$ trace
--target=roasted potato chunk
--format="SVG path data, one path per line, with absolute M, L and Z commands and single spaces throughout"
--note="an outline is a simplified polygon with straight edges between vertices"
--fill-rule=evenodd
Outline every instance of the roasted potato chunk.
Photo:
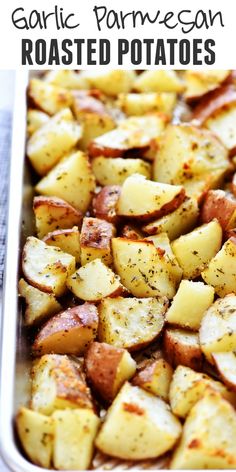
M 221 225 L 223 230 L 226 231 L 235 227 L 236 225 L 236 199 L 233 195 L 222 190 L 210 190 L 206 195 L 201 211 L 200 215 L 202 223 L 207 223 L 211 221 L 216 218 Z
M 149 179 L 151 178 L 151 164 L 141 159 L 137 158 L 112 158 L 99 156 L 92 159 L 92 169 L 98 183 L 103 186 L 108 185 L 122 185 L 127 178 L 132 175 L 137 173 L 146 177 Z
M 51 70 L 46 73 L 44 77 L 44 81 L 51 84 L 71 90 L 84 90 L 88 88 L 89 88 L 89 86 L 88 82 L 84 76 L 76 71 L 72 70 L 64 69 L 59 69 L 55 70 Z
M 203 373 L 197 372 L 187 367 L 179 365 L 175 371 L 170 386 L 170 393 L 169 393 L 171 409 L 175 415 L 185 418 L 189 413 L 194 405 L 202 398 L 209 389 L 219 392 L 225 399 L 235 405 L 236 395 L 225 387 L 222 383 L 215 380 Z
M 75 258 L 69 254 L 65 253 L 58 248 L 53 246 L 49 246 L 35 237 L 28 237 L 23 250 L 22 261 L 22 269 L 25 276 L 29 283 L 41 290 L 48 293 L 54 293 L 55 296 L 62 296 L 66 290 L 66 283 L 67 277 L 75 271 Z
M 50 196 L 55 196 L 65 200 L 78 210 L 84 213 L 86 212 L 90 204 L 95 187 L 95 179 L 91 171 L 90 165 L 87 157 L 83 152 L 79 151 L 66 157 L 57 164 L 36 186 L 36 191 L 40 194 Z
M 216 255 L 210 261 L 208 265 L 201 274 L 204 281 L 208 284 L 213 286 L 217 294 L 222 297 L 233 292 L 236 293 L 236 273 L 235 269 L 236 261 L 236 237 L 232 237 L 228 239 Z
M 174 70 L 157 70 L 153 71 L 147 70 L 138 75 L 136 79 L 134 85 L 134 89 L 140 92 L 173 92 L 178 93 L 183 91 L 184 85 Z
M 112 264 L 111 241 L 115 234 L 115 227 L 110 223 L 101 219 L 88 217 L 85 217 L 82 225 L 80 242 L 81 248 L 81 264 L 82 266 L 98 258 L 102 260 L 102 262 L 108 266 Z
M 117 215 L 116 205 L 120 194 L 121 189 L 120 186 L 105 186 L 93 199 L 92 205 L 93 209 L 93 213 L 95 217 L 103 219 L 109 222 L 114 224 L 119 222 L 119 218 Z
M 171 462 L 170 467 L 172 469 L 235 469 L 236 463 L 235 438 L 236 434 L 236 414 L 234 408 L 216 392 L 211 392 L 202 398 L 192 409 L 184 425 L 182 437 Z
M 99 341 L 108 343 L 118 348 L 125 348 L 131 350 L 137 350 L 148 344 L 156 338 L 160 333 L 164 325 L 164 315 L 167 307 L 166 298 L 143 298 L 145 299 L 116 297 L 103 299 L 99 307 L 99 330 L 98 335 Z
M 77 408 L 88 408 L 93 409 L 93 404 L 90 390 L 86 384 L 84 375 L 78 364 L 71 360 L 67 356 L 51 355 L 44 355 L 34 363 L 31 374 L 32 378 L 32 387 L 31 406 L 33 410 L 50 416 L 52 412 L 58 409 Z
M 171 241 L 177 238 L 183 234 L 188 232 L 192 230 L 197 222 L 198 217 L 199 213 L 198 206 L 197 202 L 193 198 L 185 197 L 184 201 L 180 204 L 178 208 L 171 212 L 149 223 L 143 227 L 143 231 L 151 235 L 160 234 L 158 233 L 166 232 L 168 236 Z
M 122 388 L 108 411 L 108 413 L 95 441 L 96 446 L 104 453 L 120 458 L 130 460 L 137 460 L 155 457 L 162 455 L 174 446 L 181 433 L 181 424 L 171 412 L 168 405 L 162 400 L 139 388 L 126 383 Z
M 28 326 L 36 325 L 44 321 L 51 316 L 57 313 L 61 310 L 61 306 L 52 293 L 47 293 L 43 292 L 36 288 L 30 285 L 22 278 L 19 282 L 19 294 L 25 299 L 26 307 L 24 314 L 25 324 Z
M 226 172 L 229 170 L 230 166 L 226 150 L 219 140 L 211 133 L 207 130 L 185 124 L 179 125 L 172 125 L 168 127 L 162 138 L 159 150 L 156 154 L 154 165 L 154 180 L 165 183 L 184 186 L 187 195 L 200 200 L 202 199 L 206 191 L 220 184 Z
M 37 130 L 47 122 L 48 122 L 49 118 L 48 114 L 39 110 L 31 109 L 29 109 L 27 113 L 27 135 L 30 136 Z
M 156 149 L 159 137 L 160 137 L 168 121 L 165 115 L 156 113 L 140 117 L 130 117 L 120 123 L 117 128 L 95 139 L 90 143 L 89 152 L 92 157 L 102 156 L 107 157 L 122 157 L 128 152 L 133 150 L 138 151 L 142 154 L 151 149 Z
M 214 287 L 208 286 L 201 282 L 195 282 L 187 280 L 182 280 L 178 290 L 166 315 L 166 320 L 167 322 L 183 328 L 188 328 L 194 330 L 198 330 L 203 316 L 206 310 L 210 307 L 214 300 Z
M 108 111 L 103 103 L 96 98 L 90 95 L 85 91 L 73 91 L 73 110 L 77 120 L 83 127 L 83 134 L 81 139 L 80 144 L 81 149 L 86 150 L 90 141 L 103 134 L 115 128 L 115 122 L 111 115 Z
M 216 300 L 214 304 L 207 310 L 202 320 L 199 334 L 201 349 L 209 362 L 213 363 L 213 359 L 212 354 L 220 352 L 230 352 L 234 350 L 236 345 L 236 296 L 233 294 L 229 294 L 223 298 Z
M 173 373 L 173 369 L 165 359 L 161 358 L 151 362 L 145 367 L 136 374 L 133 380 L 133 384 L 140 387 L 149 392 L 162 398 L 163 400 L 168 401 L 169 397 L 169 390 L 172 377 Z
M 33 208 L 35 216 L 35 220 L 38 238 L 42 239 L 46 234 L 55 230 L 60 229 L 65 229 L 70 228 L 75 225 L 81 226 L 82 217 L 82 213 L 74 208 L 68 203 L 61 199 L 56 197 L 36 196 L 38 197 L 34 197 Z
M 227 78 L 230 74 L 230 70 L 187 70 L 184 75 L 184 79 L 186 87 L 185 91 L 184 96 L 187 101 L 192 101 L 200 98 L 207 93 L 218 88 Z
M 59 247 L 62 251 L 72 255 L 75 258 L 76 262 L 80 262 L 80 233 L 77 226 L 72 227 L 74 228 L 68 229 L 62 229 L 56 230 L 47 234 L 43 239 L 43 240 L 47 245 Z
M 97 302 L 108 296 L 117 296 L 126 291 L 120 281 L 120 277 L 117 275 L 99 259 L 95 259 L 80 268 L 68 278 L 67 285 L 69 289 L 73 292 L 75 296 L 83 300 Z
M 125 217 L 141 219 L 141 220 L 150 219 L 170 213 L 180 206 L 186 196 L 183 187 L 149 181 L 143 176 L 139 174 L 134 174 L 126 179 L 121 189 L 121 193 L 117 205 L 117 214 Z
M 74 121 L 72 113 L 68 108 L 60 112 L 51 118 L 32 135 L 28 141 L 26 152 L 31 164 L 39 175 L 43 176 L 49 172 L 59 161 L 63 156 L 72 150 L 82 136 L 82 127 Z
M 63 109 L 71 106 L 72 102 L 72 97 L 70 92 L 64 88 L 49 84 L 44 81 L 35 78 L 30 80 L 28 91 L 28 96 L 30 100 L 36 107 L 50 115 L 53 115 Z
M 117 105 L 126 115 L 131 116 L 141 116 L 147 113 L 158 112 L 162 112 L 167 114 L 171 114 L 175 106 L 176 102 L 176 93 L 156 92 L 148 92 L 146 93 L 135 93 L 121 94 L 118 96 Z
M 183 365 L 197 370 L 201 370 L 203 359 L 201 348 L 200 346 L 198 334 L 193 332 L 181 329 L 167 328 L 164 333 L 164 344 L 163 344 L 165 355 L 170 364 L 174 366 Z
M 236 119 L 236 101 L 234 98 L 234 101 L 230 103 L 226 103 L 220 108 L 219 108 L 206 120 L 204 125 L 218 137 L 225 146 L 230 152 L 230 155 L 234 155 L 236 150 L 236 135 L 235 131 Z
M 41 467 L 48 469 L 50 468 L 53 450 L 54 432 L 54 426 L 53 419 L 24 407 L 21 407 L 18 412 L 16 418 L 16 427 L 19 438 L 24 451 L 30 460 L 35 464 Z
M 126 93 L 130 91 L 133 86 L 134 81 L 136 76 L 135 72 L 130 70 L 108 70 L 96 69 L 82 72 L 82 77 L 84 77 L 91 87 L 99 90 L 109 96 L 115 96 L 121 93 Z
M 175 268 L 174 272 L 169 258 L 162 249 L 158 251 L 152 241 L 142 240 L 131 240 L 123 238 L 114 238 L 112 241 L 113 259 L 116 272 L 118 273 L 124 286 L 136 297 L 162 296 L 166 296 L 171 299 L 175 295 L 176 289 L 181 279 L 182 271 Z
M 89 470 L 93 454 L 94 444 L 94 440 L 96 436 L 100 421 L 99 419 L 91 409 L 77 408 L 79 409 L 68 410 L 70 409 L 55 411 L 52 416 L 54 423 L 55 432 L 53 454 L 53 459 L 54 467 L 58 470 Z
M 98 325 L 98 316 L 96 306 L 88 303 L 70 308 L 51 318 L 40 330 L 33 344 L 33 351 L 34 355 L 51 354 L 49 353 L 61 354 L 82 355 L 91 341 L 96 337 Z
M 233 352 L 223 352 L 213 353 L 212 356 L 217 369 L 221 378 L 226 385 L 236 392 L 236 355 L 235 351 Z
M 195 229 L 191 232 L 185 235 L 180 236 L 179 238 L 172 242 L 172 249 L 180 266 L 183 271 L 183 277 L 193 279 L 199 276 L 203 270 L 220 249 L 222 240 L 222 230 L 220 225 L 217 220 L 214 220 L 209 223 L 201 226 Z
M 85 364 L 87 379 L 95 391 L 107 402 L 112 402 L 122 385 L 134 375 L 136 370 L 136 363 L 126 349 L 118 348 L 107 343 L 92 342 L 89 347 L 85 357 Z

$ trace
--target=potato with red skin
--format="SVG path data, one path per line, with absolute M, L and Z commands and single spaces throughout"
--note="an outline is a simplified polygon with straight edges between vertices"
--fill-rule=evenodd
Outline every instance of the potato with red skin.
M 231 194 L 222 190 L 218 189 L 208 191 L 201 209 L 200 216 L 202 223 L 207 223 L 211 221 L 216 218 L 220 224 L 223 230 L 228 230 L 234 228 L 236 225 L 236 198 Z
M 68 357 L 67 355 L 46 354 L 34 361 L 31 371 L 31 398 L 30 407 L 34 410 L 47 415 L 51 415 L 55 410 L 62 409 L 72 409 L 79 408 L 94 409 L 93 399 L 89 388 L 86 383 L 86 378 L 82 368 L 82 365 Z
M 117 214 L 116 208 L 117 202 L 119 198 L 121 190 L 121 186 L 114 185 L 112 186 L 105 186 L 93 199 L 92 203 L 93 213 L 95 217 L 103 219 L 111 223 L 116 224 L 118 223 L 120 219 Z
M 35 216 L 35 220 L 37 232 L 38 237 L 41 239 L 48 233 L 58 229 L 67 229 L 72 227 L 75 225 L 81 227 L 82 217 L 83 217 L 82 213 L 64 200 L 60 198 L 47 196 L 35 196 L 33 202 L 33 209 Z
M 83 218 L 83 225 L 82 225 L 80 241 L 81 251 L 81 265 L 84 265 L 93 260 L 99 258 L 107 265 L 112 265 L 111 243 L 111 239 L 115 236 L 115 227 L 110 223 L 104 220 L 96 218 L 88 217 Z
M 198 338 L 198 334 L 193 332 L 181 329 L 169 328 L 165 330 L 164 337 L 164 342 L 163 346 L 165 355 L 170 364 L 174 366 L 183 365 L 191 368 L 198 371 L 202 369 L 203 356 Z
M 140 174 L 133 174 L 126 179 L 121 188 L 121 192 L 117 204 L 117 211 L 118 215 L 133 219 L 144 221 L 148 221 L 152 219 L 157 218 L 172 212 L 179 207 L 185 198 L 185 189 L 180 185 L 173 185 L 156 182 L 146 179 L 146 177 Z
M 162 113 L 155 113 L 136 117 L 130 117 L 120 122 L 117 128 L 100 136 L 92 141 L 89 146 L 89 153 L 91 157 L 96 157 L 100 156 L 107 157 L 121 157 L 131 151 L 136 151 L 141 153 L 142 155 L 149 150 L 157 148 L 158 139 L 162 133 L 168 121 L 168 117 Z
M 203 125 L 207 119 L 217 111 L 225 106 L 229 104 L 236 103 L 236 89 L 229 85 L 226 85 L 219 88 L 208 94 L 204 97 L 202 99 L 194 110 L 192 118 L 194 122 L 200 125 Z
M 72 227 L 74 228 L 66 229 L 61 229 L 50 232 L 42 239 L 48 245 L 59 247 L 63 251 L 74 256 L 77 263 L 80 262 L 80 233 L 77 226 Z
M 32 350 L 34 355 L 38 356 L 52 353 L 59 354 L 82 355 L 88 345 L 96 336 L 98 325 L 98 313 L 95 305 L 88 303 L 83 304 L 66 310 L 53 317 L 48 321 L 44 325 L 39 332 L 33 344 Z
M 75 91 L 72 93 L 73 99 L 73 106 L 72 108 L 77 120 L 83 125 L 83 133 L 82 137 L 80 141 L 80 145 L 83 150 L 87 149 L 89 143 L 94 139 L 103 134 L 112 130 L 115 126 L 115 122 L 111 115 L 108 111 L 103 103 L 95 97 L 90 95 L 87 91 Z
M 115 397 L 123 383 L 134 375 L 136 368 L 136 364 L 129 353 L 125 349 L 116 347 L 105 343 L 95 342 L 91 343 L 85 356 L 85 366 L 87 378 L 91 385 L 97 393 L 101 397 L 107 402 L 111 402 Z
M 167 402 L 169 398 L 169 391 L 171 379 L 173 374 L 173 370 L 169 363 L 165 359 L 161 358 L 154 361 L 148 363 L 148 365 L 138 372 L 135 376 L 132 383 L 135 385 L 140 387 L 149 392 L 162 398 Z

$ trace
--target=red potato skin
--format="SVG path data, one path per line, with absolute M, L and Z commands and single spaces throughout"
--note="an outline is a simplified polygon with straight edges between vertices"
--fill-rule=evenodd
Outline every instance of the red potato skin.
M 163 342 L 163 347 L 165 356 L 167 360 L 171 365 L 175 367 L 179 365 L 183 365 L 191 368 L 197 371 L 201 371 L 203 362 L 203 355 L 200 347 L 194 346 L 185 346 L 181 344 L 176 342 L 171 333 L 167 328 L 164 333 Z
M 109 223 L 118 224 L 120 220 L 116 212 L 116 205 L 120 195 L 121 191 L 121 187 L 116 185 L 106 186 L 93 198 L 92 205 L 93 213 L 95 217 L 108 221 Z
M 204 124 L 206 120 L 210 117 L 216 112 L 223 108 L 236 102 L 236 90 L 230 85 L 225 85 L 211 92 L 204 97 L 202 99 L 194 110 L 192 118 L 195 124 L 202 125 Z
M 228 194 L 222 190 L 210 190 L 207 194 L 203 203 L 200 214 L 200 218 L 202 223 L 207 223 L 211 221 L 215 218 L 217 219 L 221 226 L 224 231 L 228 229 L 229 222 L 233 214 L 236 210 L 236 200 L 233 195 Z
M 66 334 L 70 330 L 74 328 L 81 327 L 85 326 L 86 327 L 90 326 L 90 329 L 96 334 L 98 327 L 98 312 L 96 307 L 94 304 L 85 302 L 83 305 L 73 307 L 66 310 L 54 316 L 49 320 L 43 326 L 36 337 L 32 348 L 33 354 L 37 356 L 42 355 L 43 348 L 42 345 L 43 341 L 55 333 L 63 332 Z M 58 351 L 56 354 L 60 354 Z
M 178 208 L 183 202 L 184 201 L 186 196 L 185 190 L 186 189 L 182 188 L 178 195 L 175 196 L 172 201 L 171 201 L 164 205 L 158 210 L 149 213 L 144 215 L 122 215 L 123 217 L 128 218 L 131 220 L 138 220 L 142 222 L 148 222 L 154 219 L 157 219 L 172 212 Z
M 125 351 L 124 349 L 117 348 L 111 345 L 105 343 L 93 342 L 90 345 L 85 356 L 85 368 L 88 381 L 97 394 L 104 400 L 109 403 L 113 400 L 117 392 L 114 389 L 114 384 L 116 377 L 119 364 Z
M 89 217 L 85 217 L 83 221 L 81 232 L 81 248 L 85 248 L 89 247 L 102 249 L 110 248 L 110 242 L 115 233 L 115 229 L 112 224 L 104 220 L 96 218 Z
M 50 242 L 55 240 L 55 237 L 60 235 L 63 234 L 66 236 L 71 234 L 74 233 L 78 233 L 78 237 L 79 237 L 79 233 L 77 229 L 76 229 L 70 228 L 72 229 L 59 229 L 48 233 L 42 240 L 42 242 L 43 240 L 46 244 L 49 240 Z
M 76 209 L 71 205 L 62 199 L 55 197 L 40 196 L 36 196 L 33 200 L 33 209 L 35 213 L 40 206 L 45 206 L 53 208 L 63 208 L 65 212 L 63 216 L 64 219 L 68 214 L 68 217 L 72 218 L 73 217 L 74 219 L 73 224 L 76 225 L 81 226 L 81 224 L 83 216 L 82 212 Z
M 137 148 L 131 148 L 127 149 L 121 148 L 116 148 L 106 147 L 102 145 L 98 144 L 95 140 L 89 144 L 88 149 L 89 154 L 92 158 L 101 156 L 106 157 L 114 157 L 112 158 L 128 156 L 131 153 L 136 155 L 137 157 L 142 156 L 150 149 L 150 146 L 153 146 L 153 140 L 150 140 L 150 145 Z

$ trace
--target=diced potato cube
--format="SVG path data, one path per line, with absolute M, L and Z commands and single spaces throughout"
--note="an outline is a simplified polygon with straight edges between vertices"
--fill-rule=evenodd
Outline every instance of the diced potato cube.
M 87 157 L 83 152 L 79 151 L 66 157 L 57 164 L 36 186 L 36 190 L 39 194 L 58 197 L 63 199 L 82 212 L 86 212 L 92 199 L 93 193 L 95 189 L 95 179 L 91 171 L 90 165 Z
M 72 113 L 68 108 L 60 112 L 50 119 L 36 131 L 30 138 L 28 142 L 26 151 L 29 159 L 32 165 L 38 174 L 42 176 L 48 173 L 59 161 L 63 156 L 72 150 L 82 136 L 82 127 L 74 121 Z
M 107 402 L 111 402 L 115 397 L 118 392 L 125 381 L 130 379 L 135 374 L 136 368 L 136 363 L 126 349 L 118 348 L 109 344 L 97 342 L 94 342 L 90 344 L 85 357 L 85 365 L 87 378 L 95 391 Z
M 183 91 L 184 85 L 181 81 L 177 74 L 174 70 L 158 70 L 152 71 L 146 70 L 139 75 L 136 79 L 134 85 L 134 89 L 140 92 L 174 92 L 178 93 Z
M 170 469 L 189 469 L 235 469 L 236 465 L 235 437 L 236 435 L 236 414 L 234 408 L 218 394 L 215 392 L 211 392 L 200 400 L 192 409 L 184 425 L 182 437 L 171 462 Z
M 180 417 L 184 418 L 188 415 L 192 408 L 204 395 L 207 390 L 212 389 L 218 392 L 227 400 L 231 402 L 235 405 L 236 395 L 225 387 L 222 383 L 215 380 L 203 373 L 197 372 L 187 367 L 179 365 L 176 369 L 174 373 L 170 387 L 170 403 L 173 413 Z
M 219 296 L 223 297 L 228 294 L 232 293 L 236 293 L 236 237 L 232 237 L 224 243 L 221 249 L 209 263 L 202 273 L 202 277 L 205 282 L 214 287 L 215 291 Z
M 110 223 L 101 219 L 88 217 L 84 217 L 81 233 L 81 238 L 80 242 L 81 246 L 81 265 L 84 265 L 98 258 L 102 260 L 106 265 L 112 265 L 111 242 L 112 238 L 115 234 L 115 227 Z
M 212 355 L 213 353 L 222 352 L 229 352 L 234 350 L 236 345 L 236 296 L 233 294 L 229 294 L 223 298 L 216 300 L 214 304 L 207 310 L 202 320 L 200 330 L 199 332 L 201 348 L 208 361 L 212 363 L 213 362 Z
M 85 303 L 85 304 L 66 309 L 66 310 L 48 320 L 38 333 L 33 344 L 33 353 L 36 355 L 48 354 L 53 353 L 60 354 L 83 355 L 91 340 L 92 342 L 96 336 L 98 327 L 98 317 L 96 305 Z
M 94 440 L 96 436 L 100 421 L 93 411 L 89 409 L 77 409 L 71 410 L 67 409 L 62 411 L 59 410 L 53 413 L 52 417 L 55 425 L 55 433 L 53 453 L 53 459 L 54 467 L 58 470 L 89 470 L 92 461 Z
M 52 293 L 47 293 L 43 292 L 36 288 L 30 285 L 29 285 L 22 277 L 19 282 L 19 294 L 24 298 L 26 303 L 26 307 L 24 315 L 25 319 L 25 324 L 28 326 L 35 325 L 40 323 L 61 310 L 61 306 Z
M 56 230 L 47 234 L 43 239 L 46 244 L 51 246 L 55 246 L 61 249 L 62 251 L 72 255 L 75 258 L 76 262 L 80 262 L 80 233 L 77 226 L 72 227 L 74 228 L 68 229 L 62 229 Z
M 166 310 L 166 298 L 146 298 L 142 299 L 134 298 L 127 298 L 118 297 L 114 298 L 109 298 L 102 300 L 99 309 L 99 334 L 98 332 L 99 341 L 108 343 L 120 348 L 126 348 L 132 350 L 137 350 L 153 341 L 160 333 L 164 325 L 164 314 Z
M 108 185 L 122 185 L 129 176 L 137 173 L 146 177 L 149 179 L 151 178 L 151 165 L 143 160 L 138 158 L 112 158 L 99 156 L 92 159 L 92 169 L 98 183 L 103 186 Z
M 178 290 L 169 309 L 168 310 L 166 316 L 166 321 L 172 324 L 185 328 L 189 328 L 194 330 L 198 330 L 203 316 L 206 311 L 214 301 L 214 291 L 213 287 L 205 285 L 201 282 L 195 282 L 187 280 L 182 280 Z
M 29 459 L 35 464 L 41 467 L 48 469 L 50 468 L 53 450 L 54 432 L 54 424 L 53 419 L 24 407 L 21 407 L 18 412 L 16 418 L 16 429 L 22 446 Z
M 58 409 L 77 408 L 93 408 L 92 397 L 89 389 L 86 384 L 84 375 L 78 364 L 71 360 L 67 356 L 51 355 L 44 355 L 34 363 L 31 374 L 32 376 L 32 390 L 31 407 L 36 411 L 50 416 L 52 412 Z
M 120 277 L 117 275 L 99 259 L 95 259 L 80 268 L 68 278 L 67 285 L 70 290 L 79 298 L 86 301 L 99 301 L 108 296 L 116 296 L 122 294 L 125 290 L 120 281 Z
M 138 386 L 149 392 L 162 398 L 166 401 L 170 400 L 169 399 L 169 393 L 170 385 L 173 373 L 173 369 L 165 359 L 161 358 L 150 363 L 140 371 L 136 375 L 133 380 L 133 384 Z
M 69 254 L 65 253 L 58 248 L 53 246 L 49 246 L 35 237 L 28 237 L 23 250 L 22 261 L 22 266 L 23 272 L 28 282 L 37 288 L 48 293 L 54 293 L 55 296 L 59 296 L 63 295 L 66 289 L 66 281 L 68 276 L 74 272 L 75 268 L 75 258 Z
M 171 412 L 168 405 L 162 400 L 139 388 L 126 383 L 122 388 L 111 406 L 95 441 L 96 446 L 104 453 L 120 458 L 130 460 L 136 460 L 157 457 L 163 454 L 173 447 L 181 433 L 181 424 Z
M 60 229 L 65 229 L 70 228 L 74 225 L 78 225 L 80 226 L 82 218 L 82 213 L 74 208 L 69 204 L 63 200 L 56 197 L 50 197 L 38 196 L 34 197 L 33 206 L 34 211 L 37 234 L 40 239 L 44 237 L 48 233 Z
M 28 95 L 30 100 L 37 107 L 50 115 L 53 115 L 63 109 L 71 106 L 72 101 L 72 97 L 70 92 L 64 88 L 53 85 L 39 79 L 34 78 L 30 80 L 28 91 Z
M 214 220 L 209 223 L 201 226 L 195 229 L 191 232 L 185 235 L 181 236 L 172 243 L 172 249 L 177 259 L 180 266 L 183 270 L 183 274 L 184 278 L 190 278 L 192 279 L 198 277 L 209 262 L 217 253 L 221 247 L 222 237 L 222 230 L 220 225 L 217 220 Z

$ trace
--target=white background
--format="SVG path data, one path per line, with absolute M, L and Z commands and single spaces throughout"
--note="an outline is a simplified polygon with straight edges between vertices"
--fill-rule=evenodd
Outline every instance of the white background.
M 55 38 L 61 40 L 65 38 L 107 38 L 111 40 L 113 46 L 111 63 L 108 67 L 117 67 L 117 53 L 116 46 L 118 37 L 127 39 L 140 38 L 189 38 L 213 38 L 216 42 L 216 64 L 210 67 L 218 69 L 236 68 L 236 56 L 235 52 L 236 34 L 235 22 L 236 12 L 236 3 L 231 0 L 200 0 L 196 1 L 182 0 L 161 0 L 157 1 L 149 0 L 121 0 L 117 1 L 113 0 L 32 0 L 3 0 L 1 4 L 0 25 L 1 36 L 0 45 L 0 68 L 10 69 L 20 67 L 21 59 L 21 37 L 35 39 L 42 38 L 46 39 Z M 114 8 L 117 12 L 121 10 L 128 12 L 138 9 L 153 14 L 160 8 L 162 17 L 164 13 L 172 10 L 176 13 L 184 9 L 190 10 L 194 13 L 201 9 L 205 11 L 212 9 L 213 12 L 222 11 L 225 27 L 215 26 L 209 29 L 203 28 L 199 30 L 193 30 L 190 34 L 182 35 L 180 27 L 173 30 L 167 29 L 164 25 L 152 24 L 146 24 L 134 30 L 131 26 L 127 29 L 123 30 L 114 29 L 110 30 L 105 27 L 102 32 L 98 32 L 95 16 L 92 10 L 94 5 L 100 6 L 105 5 L 109 9 Z M 34 9 L 41 11 L 45 9 L 47 13 L 54 11 L 55 4 L 63 8 L 65 13 L 74 12 L 81 26 L 74 30 L 65 30 L 57 31 L 54 22 L 50 20 L 49 29 L 43 31 L 38 28 L 30 31 L 18 30 L 12 25 L 11 14 L 15 8 L 24 7 L 26 16 Z M 130 63 L 130 59 L 127 55 L 127 59 L 122 68 L 135 68 Z M 174 68 L 187 68 L 176 63 Z M 87 68 L 85 55 L 82 67 Z M 75 61 L 69 68 L 77 68 Z M 136 68 L 146 67 L 145 62 Z M 168 65 L 160 68 L 172 68 Z M 41 68 L 36 65 L 32 68 Z M 45 68 L 45 64 L 40 67 Z

